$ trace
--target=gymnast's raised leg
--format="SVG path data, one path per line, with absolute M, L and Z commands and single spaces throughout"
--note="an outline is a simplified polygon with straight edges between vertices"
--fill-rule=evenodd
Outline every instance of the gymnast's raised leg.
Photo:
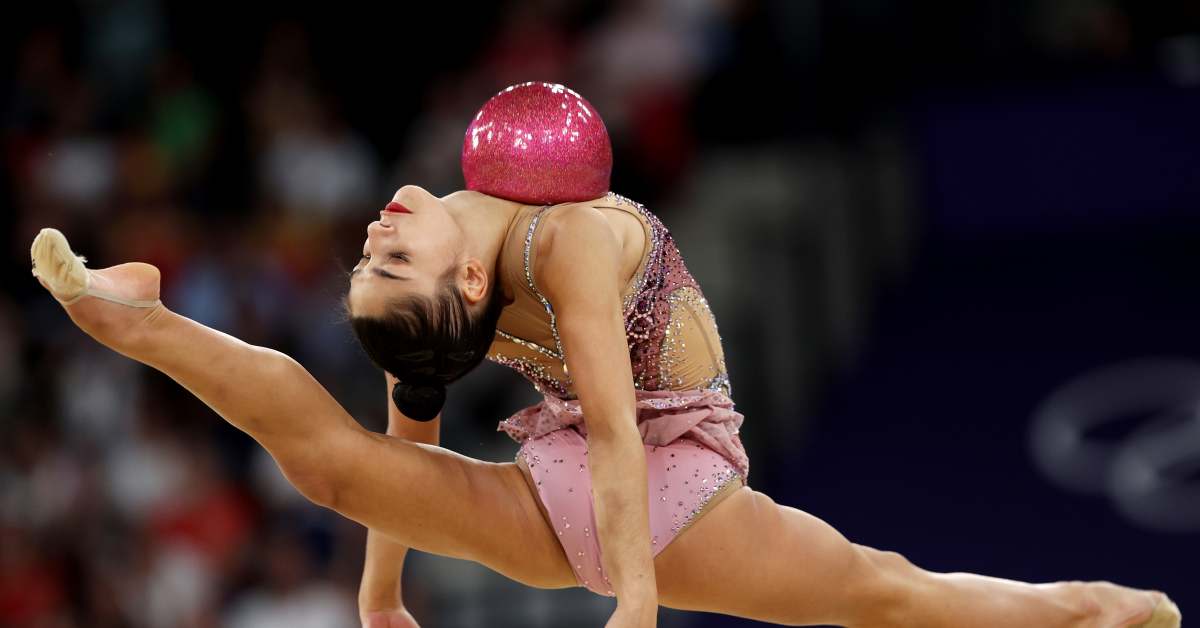
M 246 343 L 177 314 L 158 304 L 148 307 L 131 307 L 92 297 L 77 298 L 86 283 L 94 291 L 132 303 L 155 304 L 159 294 L 159 273 L 153 266 L 134 262 L 100 270 L 83 269 L 60 234 L 47 230 L 34 242 L 35 271 L 43 285 L 62 301 L 69 316 L 87 334 L 112 349 L 167 374 L 237 428 L 251 436 L 269 452 L 287 478 L 306 498 L 421 551 L 476 561 L 530 586 L 553 588 L 574 586 L 575 580 L 516 465 L 482 462 L 442 449 L 364 430 L 302 366 L 282 353 Z

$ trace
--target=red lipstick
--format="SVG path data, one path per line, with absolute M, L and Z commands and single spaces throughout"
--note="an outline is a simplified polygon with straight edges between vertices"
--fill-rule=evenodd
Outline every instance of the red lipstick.
M 385 206 L 384 210 L 388 212 L 397 213 L 404 213 L 411 214 L 412 212 L 408 208 L 397 202 L 394 201 L 389 203 Z

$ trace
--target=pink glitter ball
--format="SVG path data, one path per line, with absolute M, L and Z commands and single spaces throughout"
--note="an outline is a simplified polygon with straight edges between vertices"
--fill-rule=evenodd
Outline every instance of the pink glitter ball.
M 611 144 L 604 124 L 595 109 L 580 95 L 562 85 L 539 82 L 527 82 L 506 88 L 486 102 L 469 125 L 464 138 L 461 161 L 467 189 L 518 202 L 534 204 L 552 204 L 597 198 L 608 192 L 612 165 Z

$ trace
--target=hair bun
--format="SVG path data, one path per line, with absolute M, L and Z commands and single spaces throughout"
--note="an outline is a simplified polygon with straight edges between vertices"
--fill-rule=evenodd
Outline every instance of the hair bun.
M 392 388 L 392 399 L 398 409 L 408 418 L 419 421 L 429 421 L 435 418 L 441 410 L 446 400 L 446 385 L 436 382 L 427 382 L 413 383 L 399 382 Z

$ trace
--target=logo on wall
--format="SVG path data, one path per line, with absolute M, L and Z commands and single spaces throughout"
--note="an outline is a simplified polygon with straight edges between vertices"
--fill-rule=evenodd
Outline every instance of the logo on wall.
M 1036 464 L 1057 486 L 1079 493 L 1108 496 L 1120 513 L 1137 525 L 1153 530 L 1181 532 L 1200 531 L 1200 363 L 1180 360 L 1145 360 L 1096 369 L 1070 381 L 1051 394 L 1035 411 L 1031 427 L 1031 449 Z

